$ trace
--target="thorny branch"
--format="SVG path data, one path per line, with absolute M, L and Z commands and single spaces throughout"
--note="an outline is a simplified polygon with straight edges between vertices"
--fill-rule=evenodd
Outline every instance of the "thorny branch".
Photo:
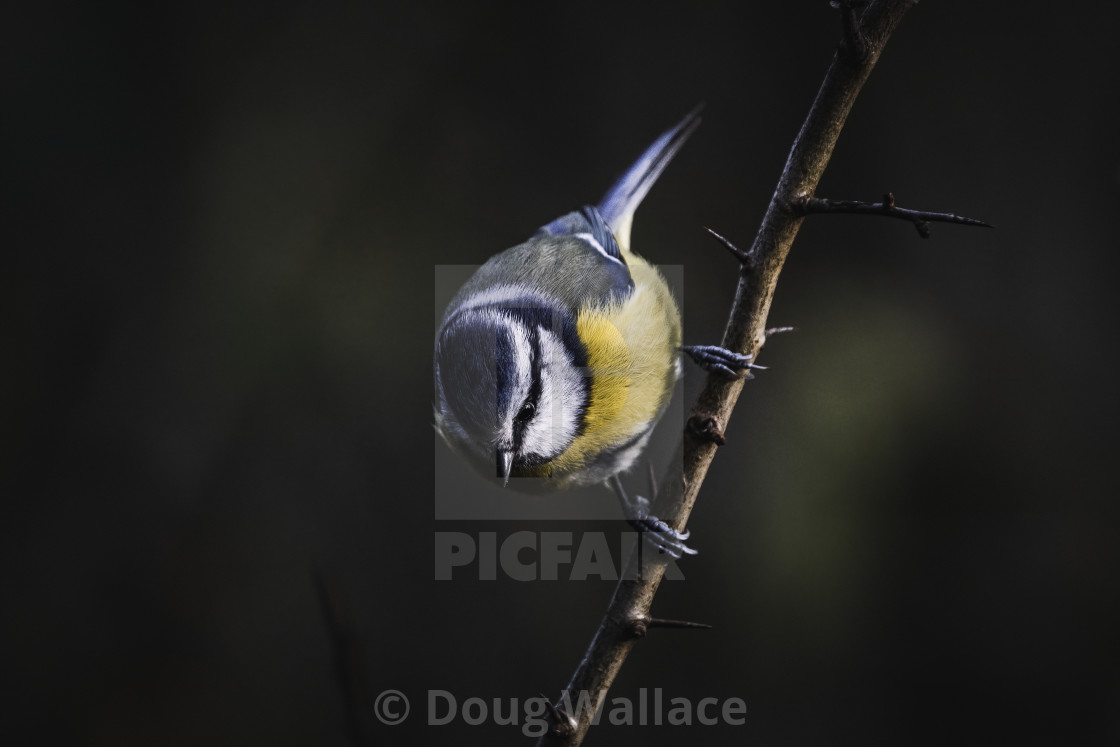
M 794 209 L 806 215 L 817 213 L 846 213 L 872 215 L 895 218 L 909 221 L 914 224 L 920 236 L 930 238 L 929 222 L 945 222 L 982 227 L 992 227 L 990 223 L 949 213 L 922 211 L 897 207 L 893 193 L 886 193 L 882 202 L 874 203 L 852 200 L 833 200 L 825 198 L 802 196 L 794 199 L 791 204 Z
M 727 349 L 757 356 L 766 341 L 768 314 L 780 272 L 812 199 L 851 107 L 900 19 L 917 0 L 874 0 L 860 14 L 858 3 L 849 1 L 835 4 L 843 13 L 844 37 L 794 144 L 751 249 L 743 253 L 717 235 L 740 261 L 739 283 L 722 342 Z M 563 712 L 560 699 L 550 711 L 554 728 L 540 739 L 539 745 L 580 745 L 590 728 L 592 716 L 604 703 L 607 692 L 634 644 L 652 626 L 649 609 L 664 572 L 664 565 L 641 565 L 638 551 L 632 556 L 589 647 L 567 687 L 571 703 L 585 693 L 590 707 L 575 714 Z M 709 466 L 725 433 L 730 416 L 745 380 L 711 373 L 687 423 L 683 439 L 683 456 L 663 482 L 664 490 L 657 512 L 670 526 L 683 530 Z M 900 217 L 898 208 L 878 206 L 878 214 Z

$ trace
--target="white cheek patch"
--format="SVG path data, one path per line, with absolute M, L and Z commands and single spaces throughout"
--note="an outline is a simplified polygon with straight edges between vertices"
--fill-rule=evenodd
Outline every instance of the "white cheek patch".
M 553 458 L 565 450 L 575 437 L 579 421 L 579 410 L 584 398 L 584 382 L 582 372 L 575 367 L 562 341 L 549 330 L 543 327 L 537 327 L 541 360 L 541 389 L 534 417 L 528 422 L 522 435 L 522 452 L 544 458 Z
M 508 443 L 512 443 L 514 418 L 520 410 L 529 394 L 532 385 L 533 349 L 527 328 L 520 322 L 509 320 L 507 324 L 512 337 L 514 360 L 510 396 L 505 411 L 500 414 L 503 425 L 502 439 Z

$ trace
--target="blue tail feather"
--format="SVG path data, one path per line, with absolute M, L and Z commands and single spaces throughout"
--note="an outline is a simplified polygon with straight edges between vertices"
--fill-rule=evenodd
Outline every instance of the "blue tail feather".
M 700 122 L 699 114 L 702 104 L 688 114 L 681 122 L 661 135 L 608 191 L 598 205 L 599 211 L 624 249 L 629 247 L 630 230 L 633 214 L 659 176 Z

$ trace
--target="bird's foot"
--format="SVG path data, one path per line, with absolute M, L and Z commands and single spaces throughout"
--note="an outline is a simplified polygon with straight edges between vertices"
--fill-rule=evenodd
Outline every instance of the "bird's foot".
M 643 539 L 651 546 L 657 549 L 658 553 L 666 555 L 675 560 L 679 559 L 685 555 L 695 555 L 699 552 L 685 544 L 690 535 L 690 531 L 680 532 L 672 528 L 655 516 L 647 515 L 641 518 L 628 519 L 628 522 L 640 532 Z
M 660 553 L 676 560 L 686 555 L 696 555 L 697 551 L 687 546 L 684 542 L 691 536 L 689 531 L 680 532 L 650 513 L 651 500 L 639 495 L 629 495 L 624 489 L 618 476 L 616 475 L 607 481 L 617 494 L 628 522 L 641 534 L 642 538 Z M 651 489 L 655 487 L 651 481 Z
M 753 369 L 764 370 L 765 367 L 752 363 L 752 355 L 736 353 L 718 346 L 683 346 L 682 351 L 690 356 L 697 365 L 711 372 L 719 372 L 738 379 L 742 371 L 746 371 L 747 378 L 751 378 L 749 371 Z

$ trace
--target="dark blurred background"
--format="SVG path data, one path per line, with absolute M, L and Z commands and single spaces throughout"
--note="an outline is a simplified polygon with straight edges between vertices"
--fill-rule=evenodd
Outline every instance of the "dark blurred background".
M 431 355 L 434 266 L 478 263 L 565 211 L 594 200 L 659 132 L 703 100 L 705 122 L 637 214 L 635 244 L 652 262 L 684 266 L 686 340 L 717 342 L 735 286 L 735 266 L 700 229 L 705 224 L 748 246 L 839 36 L 837 15 L 824 3 L 452 3 L 228 6 L 41 3 L 6 7 L 0 27 L 5 257 L 3 304 L 3 607 L 4 741 L 110 745 L 196 744 L 347 745 L 354 730 L 373 744 L 526 743 L 517 727 L 424 727 L 417 713 L 429 688 L 489 699 L 558 694 L 583 652 L 612 591 L 610 582 L 432 581 L 434 531 L 584 530 L 579 524 L 435 521 L 432 503 Z M 653 612 L 713 623 L 711 632 L 655 631 L 634 650 L 611 694 L 635 698 L 641 686 L 683 697 L 744 698 L 748 724 L 738 729 L 598 727 L 589 744 L 769 744 L 1116 743 L 1120 733 L 1117 487 L 1116 208 L 1120 195 L 1115 18 L 958 1 L 921 3 L 906 17 L 854 109 L 819 194 L 872 200 L 891 189 L 903 206 L 959 212 L 994 222 L 996 231 L 937 225 L 927 241 L 905 223 L 840 215 L 806 222 L 784 272 L 770 321 L 801 330 L 772 340 L 762 361 L 771 367 L 747 387 L 689 525 L 701 554 L 682 566 L 688 580 L 663 585 Z M 359 708 L 349 723 L 315 577 L 350 637 L 349 662 L 360 661 Z M 391 729 L 369 715 L 375 694 L 390 687 L 413 698 L 413 718 Z M 685 397 L 695 396 L 701 377 L 689 368 Z M 606 521 L 585 528 L 618 533 L 625 525 Z

